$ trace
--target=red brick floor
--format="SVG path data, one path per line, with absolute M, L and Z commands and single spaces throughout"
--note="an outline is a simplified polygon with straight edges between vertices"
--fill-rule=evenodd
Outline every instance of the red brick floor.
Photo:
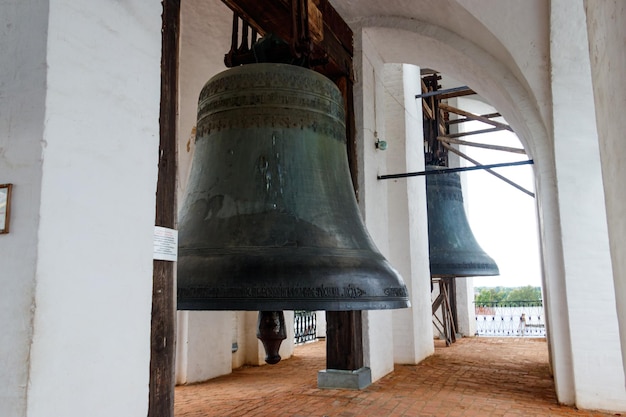
M 317 388 L 317 371 L 325 368 L 325 342 L 316 342 L 297 347 L 293 357 L 274 366 L 246 367 L 236 370 L 231 374 L 198 384 L 177 387 L 175 394 L 175 417 L 237 416 L 278 417 L 401 417 L 434 416 L 438 417 L 483 416 L 608 416 L 614 414 L 580 410 L 557 404 L 553 381 L 549 373 L 547 347 L 544 339 L 502 338 L 463 338 L 448 348 L 436 341 L 436 353 L 417 365 L 395 365 L 395 371 L 363 390 L 323 390 Z

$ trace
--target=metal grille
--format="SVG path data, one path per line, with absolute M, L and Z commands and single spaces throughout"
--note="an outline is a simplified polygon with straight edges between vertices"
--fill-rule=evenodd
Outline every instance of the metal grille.
M 316 321 L 316 312 L 299 310 L 294 312 L 294 325 L 295 333 L 294 340 L 295 344 L 300 344 L 316 340 L 317 336 Z
M 544 310 L 541 301 L 513 301 L 511 302 L 505 302 L 483 303 L 475 304 L 476 326 L 476 336 L 504 337 L 546 337 Z

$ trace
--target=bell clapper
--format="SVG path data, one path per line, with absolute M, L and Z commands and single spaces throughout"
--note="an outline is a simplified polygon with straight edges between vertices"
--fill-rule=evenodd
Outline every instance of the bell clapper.
M 258 318 L 257 337 L 262 343 L 266 353 L 265 362 L 269 364 L 276 364 L 281 360 L 281 356 L 279 354 L 279 350 L 281 343 L 286 337 L 286 331 L 283 311 L 259 311 Z

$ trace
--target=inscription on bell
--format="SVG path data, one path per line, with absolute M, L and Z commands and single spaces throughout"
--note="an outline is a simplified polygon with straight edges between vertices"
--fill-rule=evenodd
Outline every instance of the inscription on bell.
M 325 286 L 313 287 L 272 287 L 250 288 L 229 287 L 217 288 L 179 288 L 178 293 L 179 297 L 192 298 L 239 298 L 243 297 L 248 298 L 358 298 L 367 294 L 364 289 L 351 285 L 344 287 L 329 287 Z

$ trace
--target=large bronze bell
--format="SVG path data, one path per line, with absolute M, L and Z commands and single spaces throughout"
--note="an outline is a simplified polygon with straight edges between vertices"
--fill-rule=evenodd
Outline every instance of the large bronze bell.
M 347 162 L 343 100 L 338 88 L 327 78 L 313 71 L 292 65 L 263 63 L 246 65 L 227 70 L 215 76 L 204 86 L 199 99 L 196 146 L 189 184 L 179 218 L 178 310 L 354 310 L 400 308 L 409 306 L 407 290 L 401 278 L 374 246 L 361 219 L 353 192 Z
M 499 270 L 494 260 L 484 252 L 477 242 L 470 228 L 465 212 L 459 173 L 441 173 L 426 175 L 429 248 L 431 277 L 455 277 L 488 276 L 499 275 Z M 427 173 L 442 169 L 435 166 L 427 166 Z

